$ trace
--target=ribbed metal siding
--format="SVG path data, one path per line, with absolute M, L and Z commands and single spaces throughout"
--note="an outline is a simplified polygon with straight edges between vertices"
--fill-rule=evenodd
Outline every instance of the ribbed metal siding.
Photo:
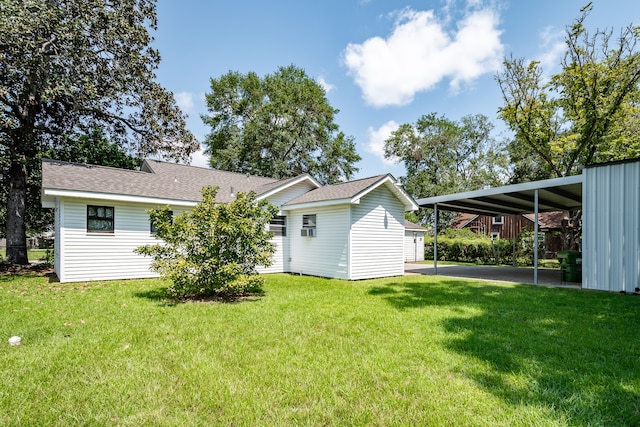
M 640 161 L 590 167 L 584 170 L 585 179 L 583 193 L 583 288 L 604 290 L 633 292 L 636 287 L 640 287 Z

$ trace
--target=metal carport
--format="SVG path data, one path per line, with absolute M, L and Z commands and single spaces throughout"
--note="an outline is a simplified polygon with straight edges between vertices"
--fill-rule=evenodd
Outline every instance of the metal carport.
M 534 213 L 534 283 L 538 284 L 538 212 L 544 212 L 575 209 L 582 207 L 583 174 L 578 175 L 479 190 L 425 198 L 417 200 L 420 207 L 435 209 L 435 218 L 437 218 L 438 209 L 484 215 L 516 215 L 528 213 Z M 434 221 L 434 268 L 437 274 L 437 221 Z

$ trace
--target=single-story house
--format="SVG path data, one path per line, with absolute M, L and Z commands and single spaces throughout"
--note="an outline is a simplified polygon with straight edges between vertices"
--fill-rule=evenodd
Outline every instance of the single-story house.
M 424 261 L 424 237 L 427 230 L 423 227 L 407 220 L 405 220 L 405 235 L 404 239 L 405 245 L 404 253 L 405 253 L 405 262 L 417 262 Z
M 266 199 L 280 208 L 280 212 L 270 225 L 277 248 L 273 264 L 260 272 L 287 272 L 353 280 L 402 275 L 404 271 L 404 212 L 415 210 L 419 207 L 389 173 L 332 185 L 323 186 L 307 174 L 281 180 L 151 160 L 145 160 L 139 171 L 49 160 L 42 160 L 42 207 L 54 208 L 54 269 L 61 282 L 68 282 L 155 277 L 156 273 L 149 270 L 151 259 L 134 253 L 135 247 L 157 243 L 147 211 L 155 207 L 168 205 L 175 216 L 193 208 L 201 198 L 201 188 L 207 185 L 218 186 L 217 202 L 224 203 L 232 201 L 236 193 L 254 191 L 260 199 Z

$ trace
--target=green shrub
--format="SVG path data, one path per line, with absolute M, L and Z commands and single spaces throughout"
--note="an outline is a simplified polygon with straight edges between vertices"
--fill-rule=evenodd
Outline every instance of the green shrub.
M 163 243 L 136 248 L 137 253 L 153 257 L 151 268 L 172 282 L 167 292 L 173 298 L 187 298 L 207 296 L 230 298 L 262 290 L 263 278 L 257 275 L 256 266 L 270 266 L 275 248 L 271 241 L 272 233 L 268 231 L 267 224 L 278 211 L 277 207 L 264 200 L 257 201 L 254 193 L 237 193 L 234 202 L 216 205 L 215 199 L 217 187 L 206 187 L 202 189 L 203 199 L 193 210 L 175 217 L 172 224 L 169 213 L 169 207 L 149 211 L 151 220 L 157 229 L 156 237 L 162 239 Z

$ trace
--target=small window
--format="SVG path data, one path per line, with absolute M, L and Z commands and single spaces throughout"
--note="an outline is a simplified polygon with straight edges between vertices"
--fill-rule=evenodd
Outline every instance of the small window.
M 495 215 L 492 220 L 492 224 L 499 225 L 503 224 L 504 222 L 504 217 L 500 215 Z
M 87 232 L 114 233 L 114 207 L 103 206 L 87 205 Z
M 303 215 L 303 219 L 302 226 L 304 228 L 311 229 L 315 229 L 316 227 L 316 216 L 315 214 L 312 214 L 308 215 Z
M 275 236 L 286 236 L 286 216 L 275 216 L 270 223 L 269 230 L 274 233 Z
M 155 224 L 151 221 L 150 222 L 150 230 L 151 234 L 156 234 L 157 232 L 157 228 Z M 173 211 L 168 211 L 167 213 L 167 217 L 170 222 L 173 223 Z
M 301 232 L 301 236 L 306 237 L 316 237 L 316 214 L 310 214 L 308 215 L 303 215 L 302 227 Z

